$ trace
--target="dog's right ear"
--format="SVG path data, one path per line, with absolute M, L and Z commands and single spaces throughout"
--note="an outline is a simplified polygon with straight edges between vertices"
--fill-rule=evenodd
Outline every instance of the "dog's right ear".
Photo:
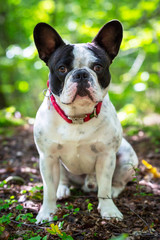
M 35 44 L 37 48 L 39 55 L 39 56 L 43 61 L 47 63 L 52 53 L 59 47 L 65 44 L 59 34 L 49 25 L 45 23 L 38 23 L 35 27 L 33 32 Z

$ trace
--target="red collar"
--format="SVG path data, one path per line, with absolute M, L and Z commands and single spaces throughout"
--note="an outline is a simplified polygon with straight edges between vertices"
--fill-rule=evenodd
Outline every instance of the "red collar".
M 59 115 L 67 122 L 71 124 L 71 123 L 76 124 L 81 124 L 90 120 L 94 117 L 96 117 L 97 118 L 100 112 L 102 104 L 102 101 L 97 104 L 94 108 L 93 112 L 88 114 L 85 114 L 84 118 L 82 117 L 71 117 L 67 116 L 57 103 L 55 98 L 52 93 L 50 96 L 50 100 L 53 106 Z M 48 89 L 49 87 L 49 81 L 48 79 L 47 83 Z

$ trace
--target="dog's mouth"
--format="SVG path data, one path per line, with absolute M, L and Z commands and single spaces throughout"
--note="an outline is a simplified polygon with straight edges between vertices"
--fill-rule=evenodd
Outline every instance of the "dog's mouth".
M 85 86 L 81 84 L 74 83 L 70 82 L 72 83 L 66 87 L 68 88 L 64 88 L 64 89 L 60 97 L 61 104 L 62 103 L 66 105 L 69 105 L 74 103 L 82 106 L 90 104 L 92 104 L 92 105 L 98 102 L 99 102 L 99 97 L 97 97 L 96 90 L 91 84 L 89 84 L 86 86 Z
M 71 103 L 73 103 L 77 97 L 84 98 L 88 98 L 92 101 L 94 102 L 94 100 L 91 94 L 88 89 L 84 88 L 78 88 L 76 93 L 74 97 L 73 98 Z

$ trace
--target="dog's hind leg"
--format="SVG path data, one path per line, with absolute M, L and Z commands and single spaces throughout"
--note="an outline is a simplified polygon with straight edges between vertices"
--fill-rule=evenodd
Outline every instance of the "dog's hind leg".
M 60 179 L 57 191 L 57 199 L 61 200 L 62 199 L 66 198 L 70 196 L 69 181 L 68 174 L 69 174 L 65 168 L 60 161 Z
M 117 153 L 116 167 L 115 170 L 112 181 L 112 197 L 114 198 L 118 196 L 123 190 L 128 182 L 132 180 L 135 174 L 135 168 L 137 167 L 138 163 L 138 159 L 136 154 L 131 145 L 123 138 L 119 149 Z

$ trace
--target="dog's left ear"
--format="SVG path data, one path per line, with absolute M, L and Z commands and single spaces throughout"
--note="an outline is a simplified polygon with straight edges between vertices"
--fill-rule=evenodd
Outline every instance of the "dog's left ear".
M 34 30 L 33 35 L 34 33 L 34 38 L 35 44 L 39 53 L 39 57 L 45 62 L 47 63 L 52 53 L 59 47 L 65 44 L 60 36 L 56 31 L 56 30 L 49 25 L 45 23 L 39 23 L 35 26 Z
M 122 24 L 117 20 L 112 20 L 104 25 L 100 30 L 96 36 L 93 40 L 92 43 L 99 46 L 105 50 L 109 56 L 111 60 L 111 61 L 115 58 L 118 53 L 120 46 L 122 40 L 123 32 Z

